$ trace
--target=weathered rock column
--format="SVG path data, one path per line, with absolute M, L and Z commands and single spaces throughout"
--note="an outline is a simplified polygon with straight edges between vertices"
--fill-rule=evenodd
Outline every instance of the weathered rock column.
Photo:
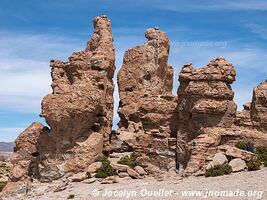
M 126 51 L 124 57 L 123 65 L 118 74 L 118 79 L 120 102 L 118 111 L 120 118 L 119 127 L 118 131 L 120 135 L 118 137 L 131 148 L 146 153 L 156 165 L 166 169 L 167 165 L 170 160 L 175 160 L 175 154 L 174 147 L 176 143 L 176 139 L 170 136 L 176 135 L 175 130 L 177 120 L 174 120 L 176 112 L 176 97 L 172 95 L 173 77 L 173 68 L 168 65 L 169 41 L 165 33 L 156 28 L 150 28 L 144 33 L 148 40 L 144 45 L 135 47 Z
M 196 172 L 203 164 L 206 152 L 210 146 L 215 145 L 218 140 L 218 136 L 214 133 L 220 129 L 215 130 L 217 128 L 227 128 L 231 127 L 235 120 L 236 109 L 237 107 L 233 101 L 234 93 L 230 85 L 235 79 L 236 73 L 232 65 L 223 58 L 217 58 L 211 61 L 208 65 L 200 69 L 194 68 L 190 65 L 185 65 L 182 69 L 179 77 L 180 85 L 178 91 L 178 125 L 179 129 L 178 134 L 177 148 L 178 162 L 191 173 Z M 185 146 L 184 141 L 188 144 Z M 213 132 L 210 128 L 214 128 Z
M 254 87 L 252 100 L 251 107 L 251 119 L 254 127 L 255 127 L 265 132 L 267 131 L 267 89 L 267 81 L 265 81 L 255 88 Z
M 42 102 L 42 111 L 40 116 L 44 118 L 51 129 L 39 135 L 36 142 L 36 149 L 34 162 L 37 166 L 34 175 L 44 181 L 47 181 L 61 177 L 67 172 L 78 172 L 83 170 L 97 158 L 109 145 L 109 136 L 111 132 L 113 117 L 113 97 L 114 85 L 112 80 L 115 69 L 115 58 L 113 42 L 113 36 L 111 30 L 111 22 L 106 16 L 94 17 L 93 23 L 94 25 L 94 33 L 89 41 L 85 50 L 73 53 L 67 62 L 52 60 L 50 66 L 51 66 L 52 86 L 53 92 L 45 97 Z

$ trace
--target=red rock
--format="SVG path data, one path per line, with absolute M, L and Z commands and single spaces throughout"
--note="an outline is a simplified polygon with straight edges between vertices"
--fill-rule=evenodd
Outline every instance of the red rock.
M 43 181 L 50 181 L 61 177 L 67 172 L 76 172 L 83 171 L 101 155 L 104 149 L 108 147 L 109 136 L 112 127 L 113 109 L 113 97 L 114 85 L 112 80 L 115 69 L 115 58 L 113 42 L 113 36 L 111 30 L 111 22 L 106 16 L 94 17 L 94 33 L 85 50 L 73 53 L 66 62 L 56 60 L 52 60 L 50 65 L 53 84 L 51 86 L 54 92 L 44 97 L 42 103 L 42 111 L 40 116 L 44 118 L 51 129 L 41 134 L 42 125 L 36 123 L 23 132 L 16 143 L 16 146 L 19 156 L 31 161 L 36 168 L 33 173 L 36 177 Z M 32 159 L 31 154 L 36 154 L 37 158 Z
M 169 41 L 165 33 L 155 28 L 151 28 L 146 31 L 145 35 L 148 40 L 144 45 L 134 47 L 126 51 L 124 55 L 124 62 L 118 74 L 118 82 L 120 99 L 120 103 L 118 113 L 120 117 L 119 128 L 116 132 L 121 136 L 117 136 L 122 140 L 122 150 L 128 145 L 128 149 L 136 149 L 146 154 L 151 158 L 151 162 L 155 164 L 162 162 L 161 168 L 166 170 L 166 167 L 171 160 L 175 159 L 175 151 L 169 146 L 168 139 L 172 134 L 176 135 L 176 112 L 177 98 L 172 95 L 173 79 L 173 68 L 168 65 L 169 45 Z M 120 135 L 128 135 L 130 138 L 125 137 Z

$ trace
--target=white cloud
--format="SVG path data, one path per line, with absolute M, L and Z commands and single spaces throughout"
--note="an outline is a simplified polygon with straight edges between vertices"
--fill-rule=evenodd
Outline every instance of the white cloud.
M 0 77 L 0 110 L 28 112 L 35 113 L 40 113 L 40 104 L 42 97 L 51 92 L 50 85 L 51 81 L 50 74 L 49 60 L 53 58 L 66 60 L 71 53 L 76 50 L 82 49 L 81 41 L 74 40 L 69 38 L 49 35 L 23 34 L 0 32 L 0 68 L 1 72 Z

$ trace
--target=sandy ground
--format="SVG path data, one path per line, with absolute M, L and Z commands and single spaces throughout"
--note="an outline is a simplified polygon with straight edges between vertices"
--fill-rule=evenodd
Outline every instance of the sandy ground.
M 118 179 L 119 183 L 104 185 L 97 181 L 91 184 L 81 183 L 70 183 L 65 191 L 57 192 L 53 192 L 59 183 L 55 182 L 48 184 L 49 183 L 36 184 L 34 188 L 28 192 L 26 197 L 9 198 L 7 199 L 47 200 L 60 200 L 67 199 L 69 195 L 74 194 L 74 199 L 85 200 L 99 200 L 101 199 L 106 200 L 113 199 L 111 200 L 122 199 L 170 199 L 195 200 L 200 199 L 217 200 L 215 199 L 224 200 L 251 200 L 258 199 L 267 200 L 267 168 L 262 170 L 253 172 L 242 172 L 224 176 L 207 178 L 203 177 L 198 177 L 186 178 L 179 180 L 170 179 L 162 181 L 158 181 L 153 178 L 147 178 L 142 180 L 126 179 Z M 185 196 L 187 191 L 191 191 L 191 196 Z M 239 196 L 243 191 L 245 196 Z M 206 196 L 206 192 L 209 192 L 209 196 Z M 194 193 L 194 191 L 198 191 L 198 193 Z M 110 195 L 106 196 L 105 197 L 106 193 Z

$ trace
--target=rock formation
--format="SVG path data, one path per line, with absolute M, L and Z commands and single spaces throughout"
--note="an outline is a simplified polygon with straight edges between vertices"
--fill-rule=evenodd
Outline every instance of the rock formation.
M 178 117 L 177 148 L 177 163 L 185 169 L 185 175 L 189 175 L 201 173 L 209 161 L 211 157 L 217 153 L 222 151 L 223 147 L 227 146 L 224 153 L 227 155 L 228 149 L 239 141 L 251 141 L 257 146 L 262 145 L 267 146 L 267 136 L 260 130 L 264 130 L 265 117 L 263 113 L 266 113 L 265 101 L 266 99 L 266 86 L 264 83 L 254 89 L 254 91 L 252 103 L 245 103 L 243 112 L 236 112 L 236 105 L 233 101 L 234 94 L 230 84 L 235 80 L 236 72 L 232 65 L 223 58 L 219 57 L 209 63 L 206 67 L 198 69 L 193 68 L 191 64 L 183 67 L 179 76 L 180 84 L 178 91 Z
M 211 61 L 206 67 L 199 69 L 192 68 L 192 65 L 185 65 L 182 69 L 179 77 L 180 85 L 178 91 L 178 101 L 179 121 L 178 126 L 180 132 L 189 132 L 193 135 L 187 135 L 189 139 L 193 139 L 198 135 L 202 128 L 209 127 L 231 127 L 234 121 L 237 106 L 233 101 L 234 93 L 230 85 L 235 79 L 236 73 L 232 65 L 223 58 L 218 58 Z
M 208 136 L 208 132 L 213 135 L 209 129 L 218 127 L 231 127 L 234 122 L 237 105 L 233 101 L 234 92 L 232 90 L 230 85 L 235 79 L 236 73 L 232 65 L 223 58 L 220 57 L 213 60 L 206 66 L 200 69 L 194 68 L 191 64 L 183 66 L 179 77 L 180 85 L 178 91 L 178 127 L 177 154 L 181 164 L 191 170 L 195 171 L 201 164 L 198 162 L 203 162 L 203 156 L 201 154 L 206 152 L 208 148 L 217 141 L 212 136 Z M 189 147 L 186 147 L 183 141 L 190 142 Z M 207 132 L 204 138 L 202 134 Z
M 264 131 L 267 131 L 267 114 L 266 116 L 267 110 L 267 81 L 265 81 L 255 88 L 254 88 L 253 92 L 253 96 L 251 106 L 251 119 L 254 127 L 255 127 Z
M 137 149 L 150 157 L 157 166 L 166 169 L 170 160 L 175 160 L 175 147 L 176 141 L 175 137 L 176 133 L 175 119 L 176 109 L 176 97 L 172 95 L 173 79 L 173 68 L 168 65 L 169 41 L 165 33 L 156 28 L 150 28 L 144 33 L 148 40 L 144 45 L 135 47 L 126 51 L 124 56 L 123 65 L 118 74 L 118 81 L 120 101 L 118 112 L 120 119 L 118 132 L 124 143 L 127 142 L 127 145 L 136 150 Z
M 176 96 L 172 95 L 173 83 L 173 68 L 168 63 L 170 43 L 165 33 L 161 31 L 157 27 L 148 29 L 144 34 L 148 41 L 143 45 L 137 46 L 126 51 L 124 57 L 123 64 L 118 74 L 118 81 L 120 101 L 118 111 L 120 118 L 117 131 L 111 130 L 113 119 L 113 95 L 114 87 L 112 78 L 115 70 L 115 58 L 110 19 L 104 16 L 94 18 L 94 33 L 85 50 L 73 53 L 66 62 L 55 60 L 51 60 L 52 93 L 43 98 L 41 117 L 45 118 L 49 128 L 35 122 L 22 132 L 16 141 L 15 153 L 12 159 L 13 168 L 9 177 L 14 182 L 24 181 L 23 185 L 30 183 L 29 177 L 33 177 L 43 181 L 50 181 L 61 178 L 65 175 L 73 175 L 72 180 L 80 181 L 88 176 L 87 172 L 94 173 L 103 166 L 101 162 L 94 163 L 102 154 L 109 155 L 113 153 L 125 153 L 134 152 L 135 168 L 126 167 L 113 162 L 109 167 L 118 172 L 119 177 L 129 176 L 136 178 L 143 178 L 147 174 L 154 174 L 169 170 L 168 174 L 176 174 L 177 170 L 184 175 L 201 175 L 207 169 L 219 163 L 228 163 L 233 166 L 235 171 L 243 170 L 248 162 L 255 154 L 235 148 L 235 144 L 239 141 L 245 140 L 253 142 L 257 146 L 262 145 L 267 147 L 267 82 L 262 83 L 254 89 L 252 102 L 244 104 L 244 111 L 236 112 L 237 107 L 233 100 L 234 94 L 231 85 L 235 80 L 236 72 L 232 64 L 221 57 L 216 58 L 203 68 L 195 68 L 190 64 L 184 65 L 179 76 L 180 85 Z M 106 183 L 116 182 L 114 177 L 106 179 Z
M 53 92 L 45 97 L 42 102 L 42 111 L 40 116 L 45 118 L 51 129 L 42 132 L 33 125 L 24 131 L 17 140 L 16 145 L 19 156 L 27 155 L 27 158 L 36 164 L 34 172 L 34 176 L 44 181 L 61 177 L 67 172 L 77 172 L 82 170 L 94 161 L 104 150 L 108 148 L 109 135 L 112 127 L 113 109 L 113 97 L 114 85 L 112 79 L 114 74 L 115 68 L 114 62 L 115 58 L 113 43 L 113 36 L 111 30 L 111 21 L 105 16 L 94 18 L 94 33 L 85 50 L 73 53 L 67 62 L 52 60 L 51 63 L 52 86 Z M 34 138 L 33 143 L 29 144 L 31 149 L 23 148 L 23 144 L 27 145 L 30 138 Z M 35 157 L 31 159 L 33 152 Z M 43 129 L 42 124 L 39 129 Z

